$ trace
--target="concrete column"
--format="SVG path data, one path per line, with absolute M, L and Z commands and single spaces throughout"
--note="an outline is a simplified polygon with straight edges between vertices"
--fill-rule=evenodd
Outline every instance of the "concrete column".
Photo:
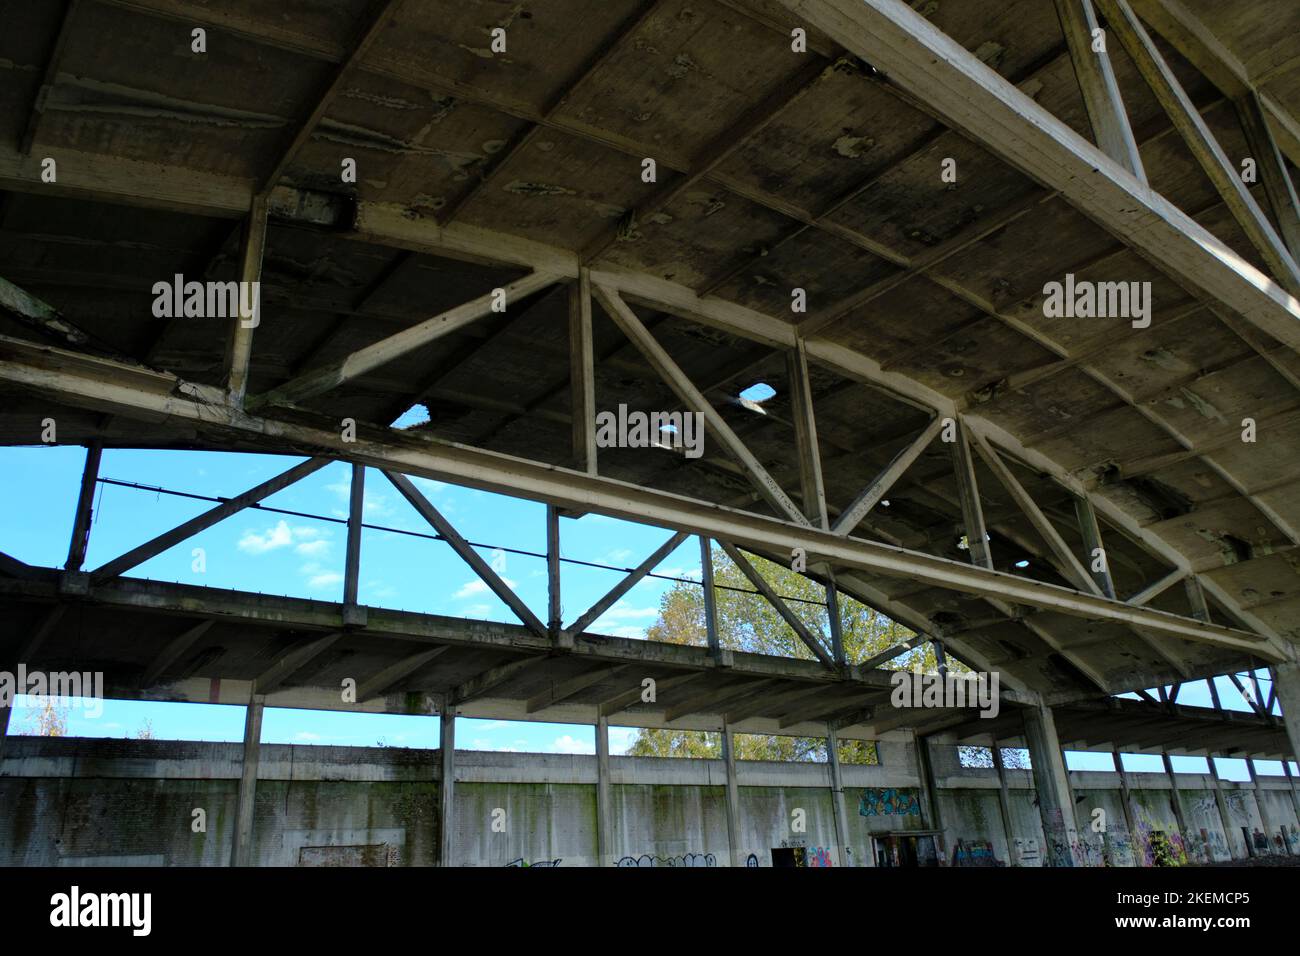
M 232 842 L 231 865 L 240 867 L 252 865 L 252 840 L 256 793 L 256 783 L 260 751 L 260 740 L 265 698 L 255 694 L 247 705 L 243 745 L 242 772 L 237 795 L 236 812 L 236 824 Z
M 444 705 L 439 722 L 438 761 L 443 770 L 438 779 L 438 866 L 453 866 L 455 859 L 454 837 L 456 828 L 456 803 L 455 799 L 456 781 L 456 710 Z
M 942 865 L 947 862 L 948 847 L 937 795 L 937 786 L 933 772 L 933 766 L 929 751 L 928 738 L 914 735 L 915 749 L 924 820 L 930 828 L 937 831 L 939 835 L 937 850 Z
M 1008 859 L 1008 866 L 1017 866 L 1014 851 L 1014 842 L 1016 838 L 1014 833 L 1010 808 L 1009 793 L 1001 751 L 998 740 L 994 740 L 990 748 L 994 767 L 998 776 L 999 786 L 999 809 L 1006 840 Z
M 1268 843 L 1268 852 L 1271 856 L 1273 852 L 1273 838 L 1277 830 L 1276 826 L 1267 808 L 1266 802 L 1263 798 L 1261 786 L 1254 760 L 1248 757 L 1246 762 L 1252 784 L 1254 788 L 1254 794 L 1263 829 L 1266 835 Z
M 1216 804 L 1220 818 L 1226 847 L 1229 852 L 1231 858 L 1235 858 L 1233 851 L 1233 844 L 1234 836 L 1231 819 L 1221 787 L 1216 763 L 1213 757 L 1207 754 L 1207 761 L 1214 790 Z M 1247 856 L 1251 855 L 1250 850 L 1247 846 Z
M 1298 790 L 1295 776 L 1291 773 L 1289 761 L 1283 759 L 1282 764 L 1284 772 L 1289 782 L 1293 805 L 1296 815 L 1298 824 L 1300 824 L 1300 790 Z M 0 725 L 0 736 L 4 728 Z M 2 747 L 2 739 L 0 739 L 0 747 Z M 7 718 L 0 718 L 0 720 L 7 720 Z
M 597 851 L 598 865 L 603 867 L 610 865 L 614 850 L 610 824 L 611 820 L 610 765 L 608 725 L 607 716 L 598 716 L 595 730 L 597 763 L 597 784 L 596 805 L 597 827 Z
M 1074 866 L 1072 844 L 1077 838 L 1073 799 L 1051 709 L 1041 704 L 1025 708 L 1023 712 L 1026 739 L 1045 837 L 1047 844 L 1043 857 L 1052 865 Z
M 453 708 L 444 705 L 440 718 L 440 766 L 438 819 L 439 823 L 439 842 L 438 865 L 443 867 L 454 866 L 454 830 L 455 824 L 454 805 L 455 751 L 455 713 Z
M 736 867 L 741 865 L 739 861 L 741 852 L 739 824 L 739 802 L 738 785 L 734 755 L 734 736 L 729 724 L 725 724 L 721 735 L 722 755 L 726 770 L 726 808 L 730 866 Z
M 1122 761 L 1122 756 L 1118 749 L 1112 747 L 1113 761 L 1120 781 L 1121 801 L 1124 819 L 1129 838 L 1129 843 L 1133 850 L 1135 864 L 1141 867 L 1143 856 L 1138 852 L 1137 841 L 1137 829 L 1134 822 L 1131 803 L 1131 797 L 1127 774 Z
M 841 767 L 838 754 L 838 738 L 834 727 L 828 724 L 827 737 L 828 760 L 831 773 L 833 808 L 839 854 L 839 866 L 844 867 L 853 866 L 855 862 L 849 846 L 850 836 L 849 832 Z
M 1300 662 L 1292 661 L 1273 665 L 1272 670 L 1275 691 L 1290 744 L 1292 753 L 1300 757 Z
M 1170 755 L 1162 751 L 1162 760 L 1170 784 L 1171 802 L 1177 824 L 1186 847 L 1191 836 L 1184 813 Z

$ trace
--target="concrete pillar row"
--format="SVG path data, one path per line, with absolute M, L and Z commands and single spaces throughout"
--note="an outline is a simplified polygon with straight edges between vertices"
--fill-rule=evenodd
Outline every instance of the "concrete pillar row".
M 1026 742 L 1029 751 L 1043 828 L 1047 844 L 1045 855 L 1049 865 L 1071 867 L 1075 865 L 1073 849 L 1078 838 L 1073 798 L 1051 708 L 1041 704 L 1023 709 Z

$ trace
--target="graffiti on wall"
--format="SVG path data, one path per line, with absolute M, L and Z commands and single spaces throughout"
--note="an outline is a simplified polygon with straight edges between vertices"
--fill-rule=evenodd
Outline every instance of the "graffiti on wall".
M 1022 839 L 1018 838 L 1013 841 L 1013 853 L 1018 865 L 1024 867 L 1041 867 L 1041 858 L 1038 839 Z
M 759 866 L 758 857 L 752 853 L 747 856 L 746 863 L 746 868 L 758 868 Z
M 520 858 L 505 864 L 509 868 L 550 868 L 559 867 L 561 863 L 561 859 L 546 860 L 541 860 L 530 862 Z
M 960 867 L 994 867 L 1003 865 L 995 856 L 992 844 L 987 841 L 966 841 L 958 839 L 953 854 L 953 865 Z
M 829 848 L 817 847 L 812 847 L 805 850 L 806 867 L 828 868 L 832 867 L 831 855 Z
M 677 856 L 662 857 L 645 854 L 638 856 L 624 856 L 618 861 L 617 866 L 627 868 L 654 868 L 658 867 L 687 868 L 708 868 L 717 866 L 716 857 L 712 854 L 685 853 Z
M 894 815 L 921 815 L 921 809 L 917 795 L 897 788 L 871 788 L 863 791 L 858 812 L 863 816 Z

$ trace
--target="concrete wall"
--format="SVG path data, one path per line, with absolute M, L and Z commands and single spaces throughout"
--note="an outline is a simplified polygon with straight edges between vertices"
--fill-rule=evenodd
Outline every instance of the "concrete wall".
M 0 770 L 0 865 L 225 865 L 230 855 L 241 747 L 234 744 L 62 738 L 8 737 Z M 774 849 L 800 847 L 809 865 L 839 865 L 842 839 L 851 865 L 868 865 L 873 835 L 940 832 L 948 861 L 959 843 L 981 859 L 987 844 L 998 861 L 1040 866 L 1047 853 L 1029 772 L 1007 770 L 1010 833 L 1003 823 L 998 781 L 993 771 L 960 767 L 954 747 L 932 747 L 939 821 L 930 820 L 911 743 L 880 742 L 881 765 L 843 767 L 848 836 L 838 835 L 827 765 L 740 762 L 739 865 L 772 866 Z M 432 865 L 438 860 L 438 751 L 262 745 L 253 826 L 253 857 L 263 865 Z M 1220 783 L 1230 823 L 1223 827 L 1212 782 L 1198 775 L 1179 775 L 1180 802 L 1189 833 L 1178 828 L 1165 775 L 1130 773 L 1132 833 L 1126 825 L 1117 774 L 1071 772 L 1080 832 L 1072 853 L 1081 865 L 1151 865 L 1163 856 L 1180 863 L 1285 851 L 1280 832 L 1284 826 L 1298 855 L 1296 803 L 1285 778 L 1261 778 L 1259 785 Z M 596 758 L 585 756 L 471 752 L 456 753 L 454 863 L 469 866 L 582 866 L 596 864 Z M 614 757 L 611 766 L 612 861 L 624 866 L 726 866 L 729 860 L 724 766 L 721 761 Z M 1268 850 L 1255 847 L 1267 819 L 1276 832 Z M 195 810 L 203 810 L 207 831 L 196 831 Z

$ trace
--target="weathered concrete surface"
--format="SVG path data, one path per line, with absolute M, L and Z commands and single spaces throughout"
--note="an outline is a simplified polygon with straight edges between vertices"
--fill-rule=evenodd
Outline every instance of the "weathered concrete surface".
M 239 748 L 236 744 L 11 737 L 0 770 L 0 865 L 224 865 L 229 860 L 240 771 Z M 437 861 L 439 751 L 263 745 L 250 847 L 255 865 L 432 865 Z M 455 866 L 594 865 L 596 859 L 595 756 L 458 752 L 452 842 Z M 1080 865 L 1153 865 L 1167 846 L 1172 862 L 1239 859 L 1266 851 L 1254 847 L 1262 828 L 1259 801 L 1266 801 L 1268 817 L 1294 837 L 1298 823 L 1286 778 L 1262 777 L 1258 785 L 1221 783 L 1230 819 L 1225 833 L 1209 778 L 1179 774 L 1179 790 L 1191 834 L 1178 832 L 1164 773 L 1129 773 L 1136 834 L 1126 832 L 1115 773 L 1070 773 L 1080 827 L 1079 842 L 1071 851 Z M 611 757 L 612 862 L 625 866 L 724 866 L 729 857 L 723 761 Z M 808 865 L 840 865 L 828 765 L 741 762 L 738 865 L 771 866 L 774 849 L 802 847 Z M 1029 772 L 1007 770 L 1013 832 L 1006 833 L 1000 817 L 994 772 L 960 766 L 955 748 L 935 744 L 932 748 L 946 859 L 950 862 L 958 843 L 979 853 L 987 843 L 995 859 L 1035 865 L 1048 857 Z M 882 742 L 880 766 L 843 766 L 850 865 L 869 865 L 872 834 L 933 832 L 918 797 L 915 752 L 909 743 Z M 206 810 L 207 833 L 193 832 L 193 810 Z M 1093 810 L 1105 811 L 1106 833 L 1092 830 Z M 1283 853 L 1280 833 L 1269 852 Z

